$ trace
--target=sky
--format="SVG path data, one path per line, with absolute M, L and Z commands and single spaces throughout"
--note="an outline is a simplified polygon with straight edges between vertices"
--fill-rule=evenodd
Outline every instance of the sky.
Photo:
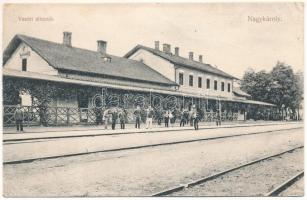
M 107 40 L 107 52 L 113 55 L 122 56 L 138 44 L 154 47 L 154 41 L 159 40 L 161 47 L 164 42 L 170 44 L 173 52 L 175 47 L 179 47 L 181 57 L 188 57 L 188 52 L 193 50 L 195 60 L 201 53 L 204 62 L 213 65 L 230 74 L 240 78 L 248 68 L 252 68 L 256 71 L 264 70 L 269 71 L 280 61 L 292 66 L 295 72 L 304 70 L 303 13 L 303 3 L 297 3 L 201 3 L 187 4 L 182 3 L 162 4 L 140 4 L 8 4 L 4 5 L 3 22 L 3 50 L 15 34 L 23 34 L 61 43 L 63 39 L 63 31 L 72 32 L 72 46 L 93 50 L 97 49 L 97 40 Z M 52 19 L 48 21 L 35 21 L 37 17 Z M 33 21 L 24 21 L 23 18 L 33 18 Z M 272 21 L 259 21 L 263 17 Z

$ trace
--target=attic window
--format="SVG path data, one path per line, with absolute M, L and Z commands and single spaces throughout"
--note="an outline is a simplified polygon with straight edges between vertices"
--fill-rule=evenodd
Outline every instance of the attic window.
M 103 61 L 107 62 L 111 62 L 111 58 L 109 57 L 102 57 Z
M 22 60 L 22 71 L 27 71 L 27 59 L 25 58 L 23 59 Z

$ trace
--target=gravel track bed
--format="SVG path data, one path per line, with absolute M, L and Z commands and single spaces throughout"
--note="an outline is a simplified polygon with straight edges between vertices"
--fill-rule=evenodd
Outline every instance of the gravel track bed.
M 279 156 L 268 159 L 252 165 L 244 167 L 235 171 L 228 173 L 217 178 L 196 186 L 189 188 L 183 190 L 169 195 L 170 196 L 262 196 L 269 192 L 273 189 L 299 172 L 304 168 L 303 157 L 304 159 L 304 148 L 293 151 Z M 301 193 L 301 190 L 296 192 Z
M 30 197 L 79 196 L 147 196 L 181 183 L 186 183 L 204 176 L 216 173 L 237 165 L 241 164 L 289 149 L 301 145 L 304 136 L 301 128 L 297 130 L 285 131 L 272 134 L 255 135 L 249 136 L 174 145 L 117 152 L 102 153 L 75 157 L 40 161 L 15 165 L 5 165 L 3 169 L 3 192 L 6 197 Z
M 51 140 L 32 143 L 20 143 L 5 145 L 3 145 L 3 158 L 4 162 L 23 160 L 62 155 L 100 151 L 121 148 L 127 148 L 135 146 L 150 145 L 170 142 L 191 140 L 208 138 L 220 136 L 227 136 L 237 134 L 246 134 L 267 131 L 272 131 L 279 129 L 299 128 L 302 125 L 292 124 L 288 124 L 290 125 L 278 127 L 274 126 L 264 127 L 249 127 L 234 129 L 225 129 L 201 130 L 197 131 L 193 130 L 187 130 L 174 132 L 147 133 L 127 135 L 118 135 L 99 137 L 78 138 L 62 139 Z M 292 130 L 281 130 L 281 132 L 287 132 Z M 263 134 L 273 134 L 271 132 Z M 274 133 L 280 132 L 278 131 Z

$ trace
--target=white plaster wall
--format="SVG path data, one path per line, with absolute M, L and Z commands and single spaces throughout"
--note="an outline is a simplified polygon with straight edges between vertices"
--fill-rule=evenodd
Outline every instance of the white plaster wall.
M 176 81 L 179 85 L 179 73 L 183 71 L 184 77 L 184 84 L 179 86 L 179 91 L 190 93 L 207 95 L 214 96 L 219 96 L 227 98 L 233 98 L 232 88 L 233 80 L 224 78 L 223 77 L 198 71 L 199 70 L 194 70 L 181 66 L 175 66 L 177 67 L 176 71 L 174 65 L 168 61 L 145 50 L 141 49 L 130 56 L 130 59 L 138 60 L 139 61 L 143 60 L 143 62 L 152 68 L 165 76 L 171 80 Z M 189 86 L 189 75 L 193 73 L 193 87 Z M 198 88 L 198 77 L 202 77 L 202 88 Z M 210 80 L 210 89 L 207 89 L 206 79 L 209 78 Z M 214 80 L 218 80 L 217 90 L 214 90 Z M 226 86 L 229 82 L 231 85 L 231 90 L 229 93 Z M 223 81 L 225 85 L 224 87 L 224 91 L 221 91 L 221 82 Z
M 209 95 L 215 96 L 219 96 L 227 98 L 231 98 L 233 96 L 232 92 L 232 80 L 224 78 L 219 76 L 213 75 L 207 75 L 208 78 L 210 78 L 211 82 L 210 84 Z M 217 90 L 214 90 L 214 83 L 215 79 L 217 82 Z M 221 83 L 224 82 L 224 91 L 221 90 Z M 230 89 L 231 89 L 229 93 L 228 91 L 228 83 L 230 83 L 231 85 Z
M 232 93 L 232 87 L 231 85 L 231 90 L 229 93 L 227 89 L 227 85 L 228 83 L 232 84 L 232 80 L 211 74 L 209 74 L 195 70 L 183 67 L 179 67 L 176 71 L 176 80 L 179 85 L 179 73 L 183 73 L 184 75 L 184 84 L 179 87 L 179 91 L 190 93 L 207 95 L 214 96 L 219 96 L 227 98 L 231 98 L 233 94 Z M 193 79 L 193 87 L 189 86 L 189 74 L 193 74 L 194 78 Z M 198 77 L 202 77 L 202 88 L 198 88 Z M 210 80 L 210 89 L 207 89 L 207 81 L 208 77 Z M 217 90 L 214 90 L 214 80 L 217 80 Z M 221 82 L 223 81 L 225 85 L 224 87 L 224 91 L 221 91 Z
M 140 49 L 137 51 L 132 55 L 128 58 L 135 60 L 140 61 L 142 60 L 144 64 L 148 65 L 150 67 L 163 75 L 169 79 L 173 81 L 175 81 L 175 69 L 173 64 L 166 60 L 147 51 L 142 49 Z
M 22 71 L 22 58 L 27 58 L 27 71 L 32 72 L 40 73 L 50 75 L 57 75 L 57 70 L 55 69 L 51 66 L 42 58 L 34 51 L 27 45 L 25 43 L 21 43 L 14 52 L 9 60 L 8 60 L 4 66 L 4 68 L 9 69 L 15 70 Z M 25 52 L 30 52 L 29 56 L 21 56 L 20 54 L 24 52 L 23 49 L 22 51 L 24 45 L 26 48 Z

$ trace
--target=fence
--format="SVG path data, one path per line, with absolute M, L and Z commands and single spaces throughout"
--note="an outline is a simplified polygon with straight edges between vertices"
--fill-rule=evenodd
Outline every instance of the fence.
M 51 126 L 77 125 L 79 124 L 90 125 L 96 123 L 97 113 L 95 112 L 95 108 L 86 108 L 64 107 L 53 107 L 41 108 L 34 106 L 21 106 L 21 109 L 24 113 L 24 126 L 39 126 L 37 125 Z M 14 126 L 15 124 L 14 114 L 17 107 L 9 105 L 3 105 L 3 123 L 4 127 Z M 221 112 L 221 121 L 234 121 L 238 120 L 238 113 L 229 113 Z M 212 112 L 204 112 L 202 120 L 206 122 L 215 121 L 218 113 Z M 127 123 L 134 123 L 133 109 L 127 109 Z M 181 117 L 177 116 L 175 122 L 179 122 L 180 118 Z M 154 119 L 155 122 L 158 119 Z

